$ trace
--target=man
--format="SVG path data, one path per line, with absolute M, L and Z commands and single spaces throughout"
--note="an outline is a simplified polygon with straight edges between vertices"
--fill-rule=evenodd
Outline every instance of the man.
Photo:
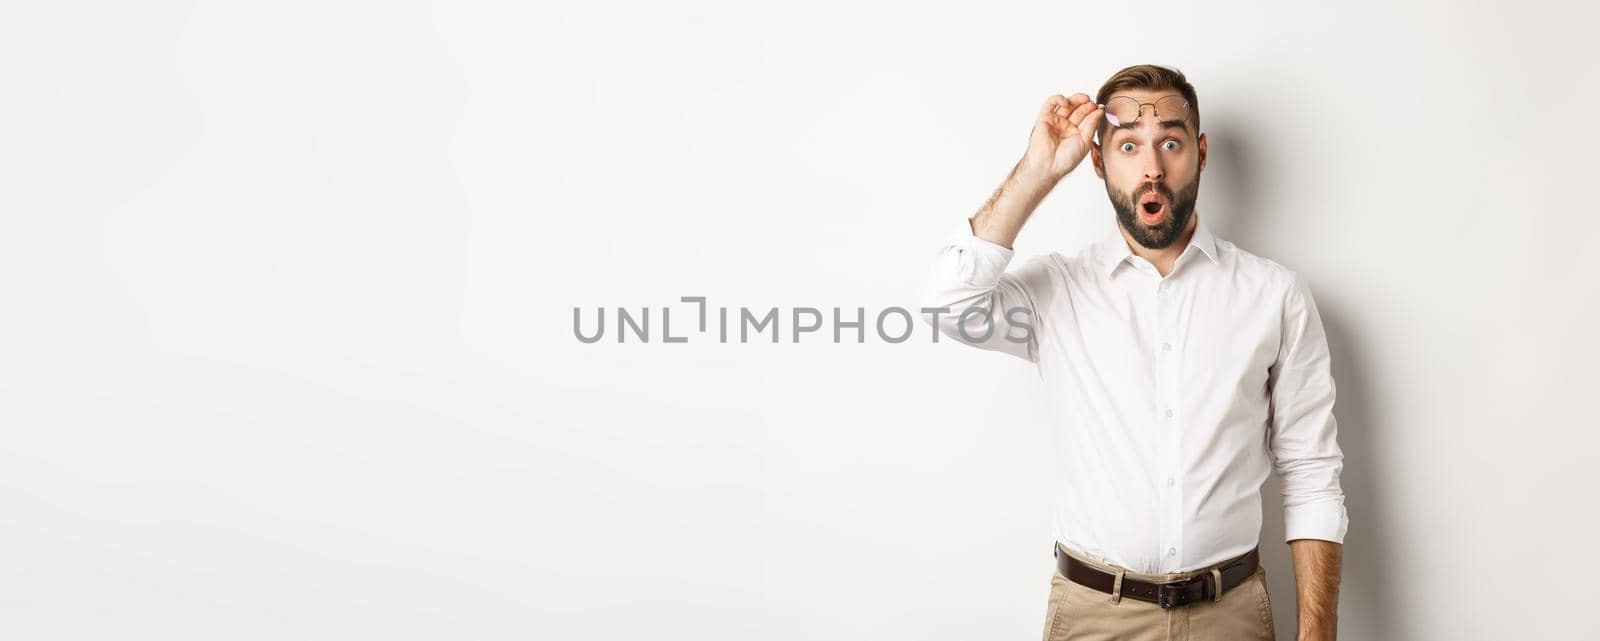
M 1332 409 L 1335 393 L 1326 338 L 1309 287 L 1295 272 L 1214 236 L 1194 209 L 1207 152 L 1195 90 L 1180 72 L 1144 64 L 1115 73 L 1095 95 L 1051 96 L 1037 116 L 1026 152 L 1003 184 L 937 255 L 926 294 L 924 316 L 947 337 L 1035 362 L 1061 425 L 1054 431 L 1062 470 L 1054 519 L 1056 561 L 1044 631 L 1046 641 L 1073 639 L 1273 639 L 1271 605 L 1257 551 L 1261 522 L 1261 485 L 1273 466 L 1284 481 L 1286 540 L 1291 547 L 1299 602 L 1299 640 L 1334 640 L 1341 550 L 1348 523 L 1339 478 L 1343 463 Z M 1036 205 L 1087 156 L 1103 181 L 1117 218 L 1117 232 L 1070 255 L 1054 253 L 1011 264 L 1013 242 Z

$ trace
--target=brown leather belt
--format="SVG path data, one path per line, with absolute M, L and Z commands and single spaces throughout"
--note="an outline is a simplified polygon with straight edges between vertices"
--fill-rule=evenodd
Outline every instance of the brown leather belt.
M 1201 573 L 1186 580 L 1163 583 L 1148 582 L 1124 575 L 1121 584 L 1121 596 L 1159 604 L 1164 610 L 1214 599 L 1219 595 L 1211 568 L 1220 569 L 1223 593 L 1251 577 L 1259 566 L 1258 546 L 1243 555 L 1207 568 Z M 1059 544 L 1053 546 L 1059 572 L 1068 579 L 1108 594 L 1113 592 L 1116 575 L 1087 564 L 1062 551 Z

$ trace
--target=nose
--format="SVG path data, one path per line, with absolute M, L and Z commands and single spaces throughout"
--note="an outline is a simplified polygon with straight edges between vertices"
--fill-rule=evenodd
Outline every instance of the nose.
M 1142 149 L 1137 155 L 1137 160 L 1142 174 L 1146 180 L 1153 182 L 1159 182 L 1164 178 L 1163 155 L 1152 145 L 1141 145 Z M 1154 117 L 1141 118 L 1140 127 L 1147 140 L 1159 140 L 1160 129 Z
M 1142 153 L 1142 172 L 1146 179 L 1152 182 L 1160 182 L 1164 177 L 1164 170 L 1161 159 L 1160 154 L 1150 152 Z

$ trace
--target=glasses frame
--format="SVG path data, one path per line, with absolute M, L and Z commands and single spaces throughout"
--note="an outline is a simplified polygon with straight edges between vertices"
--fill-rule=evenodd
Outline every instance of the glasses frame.
M 1103 135 L 1097 131 L 1094 135 L 1094 145 L 1106 144 L 1106 137 L 1110 137 L 1110 132 L 1116 129 L 1129 128 L 1137 123 L 1140 118 L 1144 118 L 1144 106 L 1150 106 L 1150 113 L 1155 116 L 1155 120 L 1162 120 L 1162 111 L 1155 106 L 1160 102 L 1175 98 L 1184 103 L 1184 124 L 1189 120 L 1190 115 L 1194 115 L 1194 110 L 1188 99 L 1183 96 L 1163 96 L 1155 102 L 1140 102 L 1126 96 L 1118 96 L 1106 102 L 1106 117 L 1100 119 L 1111 128 Z M 1122 119 L 1110 114 L 1110 104 L 1119 101 L 1128 101 L 1139 102 L 1139 114 L 1131 120 L 1123 123 Z M 1114 124 L 1111 120 L 1117 120 Z
M 1137 123 L 1143 116 L 1143 106 L 1152 106 L 1152 113 L 1159 121 L 1161 118 L 1160 111 L 1157 105 L 1162 102 L 1174 99 L 1180 100 L 1184 113 L 1183 122 L 1187 122 L 1192 112 L 1191 105 L 1186 97 L 1176 95 L 1169 95 L 1161 98 L 1152 103 L 1144 103 L 1128 96 L 1118 96 L 1108 100 L 1105 107 L 1106 121 L 1115 128 L 1129 127 Z M 1125 123 L 1112 114 L 1112 104 L 1120 100 L 1134 102 L 1137 106 L 1137 116 Z

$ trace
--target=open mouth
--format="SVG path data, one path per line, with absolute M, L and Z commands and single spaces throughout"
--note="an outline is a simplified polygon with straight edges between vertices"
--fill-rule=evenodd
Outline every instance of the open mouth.
M 1166 200 L 1157 192 L 1153 190 L 1143 196 L 1140 200 L 1139 205 L 1143 221 L 1150 224 L 1157 223 L 1165 217 L 1166 211 Z

